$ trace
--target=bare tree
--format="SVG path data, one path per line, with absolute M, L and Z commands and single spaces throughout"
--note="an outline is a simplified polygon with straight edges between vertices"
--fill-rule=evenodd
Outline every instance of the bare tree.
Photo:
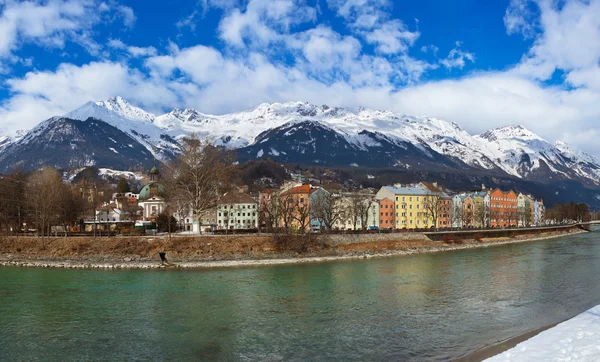
M 34 172 L 29 179 L 26 192 L 28 203 L 35 218 L 38 230 L 41 232 L 41 236 L 47 235 L 50 228 L 51 222 L 55 220 L 60 211 L 61 196 L 63 187 L 63 183 L 60 175 L 55 169 L 47 167 Z
M 462 228 L 463 226 L 462 221 L 463 217 L 462 214 L 463 212 L 463 208 L 461 204 L 453 202 L 452 215 L 452 226 L 456 225 L 456 227 Z
M 436 231 L 438 227 L 438 220 L 441 214 L 443 213 L 444 203 L 443 195 L 441 193 L 428 190 L 427 194 L 423 198 L 422 206 L 425 211 L 427 218 L 428 216 L 431 220 Z
M 369 212 L 371 211 L 372 205 L 372 195 L 368 194 L 359 194 L 356 196 L 360 201 L 356 206 L 357 215 L 361 225 L 361 230 L 365 231 L 367 229 L 368 225 Z
M 479 227 L 485 228 L 489 227 L 490 219 L 490 214 L 488 208 L 486 208 L 485 201 L 475 203 L 474 218 L 476 222 L 481 226 Z
M 295 206 L 295 211 L 292 215 L 292 217 L 298 224 L 300 233 L 305 233 L 310 222 L 310 204 L 308 200 L 301 201 L 296 197 L 294 198 Z
M 267 201 L 261 205 L 261 210 L 260 214 L 262 217 L 268 232 L 272 232 L 279 229 L 280 225 L 281 217 L 281 208 L 280 195 L 277 193 L 272 193 Z
M 288 192 L 285 192 L 277 198 L 278 206 L 279 213 L 281 217 L 281 221 L 285 231 L 289 233 L 293 222 L 297 204 L 292 194 Z
M 182 154 L 168 167 L 169 171 L 164 179 L 173 192 L 188 200 L 194 215 L 199 215 L 203 212 L 216 206 L 218 197 L 230 189 L 235 175 L 233 165 L 233 154 L 219 147 L 214 146 L 207 142 L 201 141 L 194 134 L 182 140 Z
M 461 219 L 462 224 L 463 228 L 466 227 L 472 227 L 473 225 L 473 221 L 474 217 L 473 208 L 467 206 L 462 208 Z
M 341 204 L 339 195 L 327 192 L 324 190 L 318 193 L 313 199 L 311 209 L 313 218 L 323 225 L 327 231 L 332 230 L 333 226 L 342 216 Z

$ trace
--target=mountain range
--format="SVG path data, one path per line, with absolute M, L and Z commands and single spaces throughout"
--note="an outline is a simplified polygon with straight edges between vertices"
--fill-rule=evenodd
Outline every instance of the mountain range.
M 46 165 L 62 168 L 92 166 L 124 169 L 134 166 L 149 166 L 156 158 L 164 161 L 174 158 L 180 150 L 179 140 L 190 133 L 236 151 L 240 161 L 255 160 L 267 157 L 279 162 L 321 166 L 388 168 L 411 171 L 423 170 L 483 174 L 544 183 L 573 181 L 594 189 L 600 188 L 600 160 L 559 141 L 551 143 L 520 125 L 493 129 L 478 135 L 471 135 L 456 123 L 434 118 L 407 116 L 391 112 L 361 108 L 355 112 L 345 108 L 322 106 L 301 102 L 262 104 L 252 111 L 218 115 L 205 114 L 193 109 L 175 109 L 166 114 L 155 115 L 131 104 L 121 97 L 114 97 L 105 101 L 89 102 L 64 115 L 50 118 L 27 132 L 22 132 L 13 137 L 0 137 L 0 172 L 7 172 L 14 168 L 31 169 Z

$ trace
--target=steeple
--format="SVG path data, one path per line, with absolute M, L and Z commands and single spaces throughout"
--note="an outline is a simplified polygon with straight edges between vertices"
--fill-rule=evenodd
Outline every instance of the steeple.
M 150 182 L 158 182 L 158 181 L 160 177 L 160 173 L 158 167 L 155 165 L 150 171 L 149 176 L 150 174 Z

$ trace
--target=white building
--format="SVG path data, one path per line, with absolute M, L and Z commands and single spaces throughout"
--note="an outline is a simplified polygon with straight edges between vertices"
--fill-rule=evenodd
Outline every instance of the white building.
M 217 229 L 251 229 L 258 228 L 258 221 L 259 217 L 258 202 L 247 194 L 242 192 L 233 191 L 225 194 L 221 198 L 218 203 L 216 212 L 217 224 Z
M 143 201 L 139 201 L 138 204 L 143 210 L 143 220 L 149 220 L 156 219 L 160 214 L 164 212 L 166 205 L 164 198 L 157 196 L 153 196 Z

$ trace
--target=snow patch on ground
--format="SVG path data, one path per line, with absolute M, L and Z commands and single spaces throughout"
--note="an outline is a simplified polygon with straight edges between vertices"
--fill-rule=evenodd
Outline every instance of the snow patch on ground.
M 513 362 L 548 361 L 587 361 L 591 362 L 600 361 L 600 305 L 599 305 L 575 317 L 541 333 L 507 351 L 486 360 L 488 362 L 509 361 Z

